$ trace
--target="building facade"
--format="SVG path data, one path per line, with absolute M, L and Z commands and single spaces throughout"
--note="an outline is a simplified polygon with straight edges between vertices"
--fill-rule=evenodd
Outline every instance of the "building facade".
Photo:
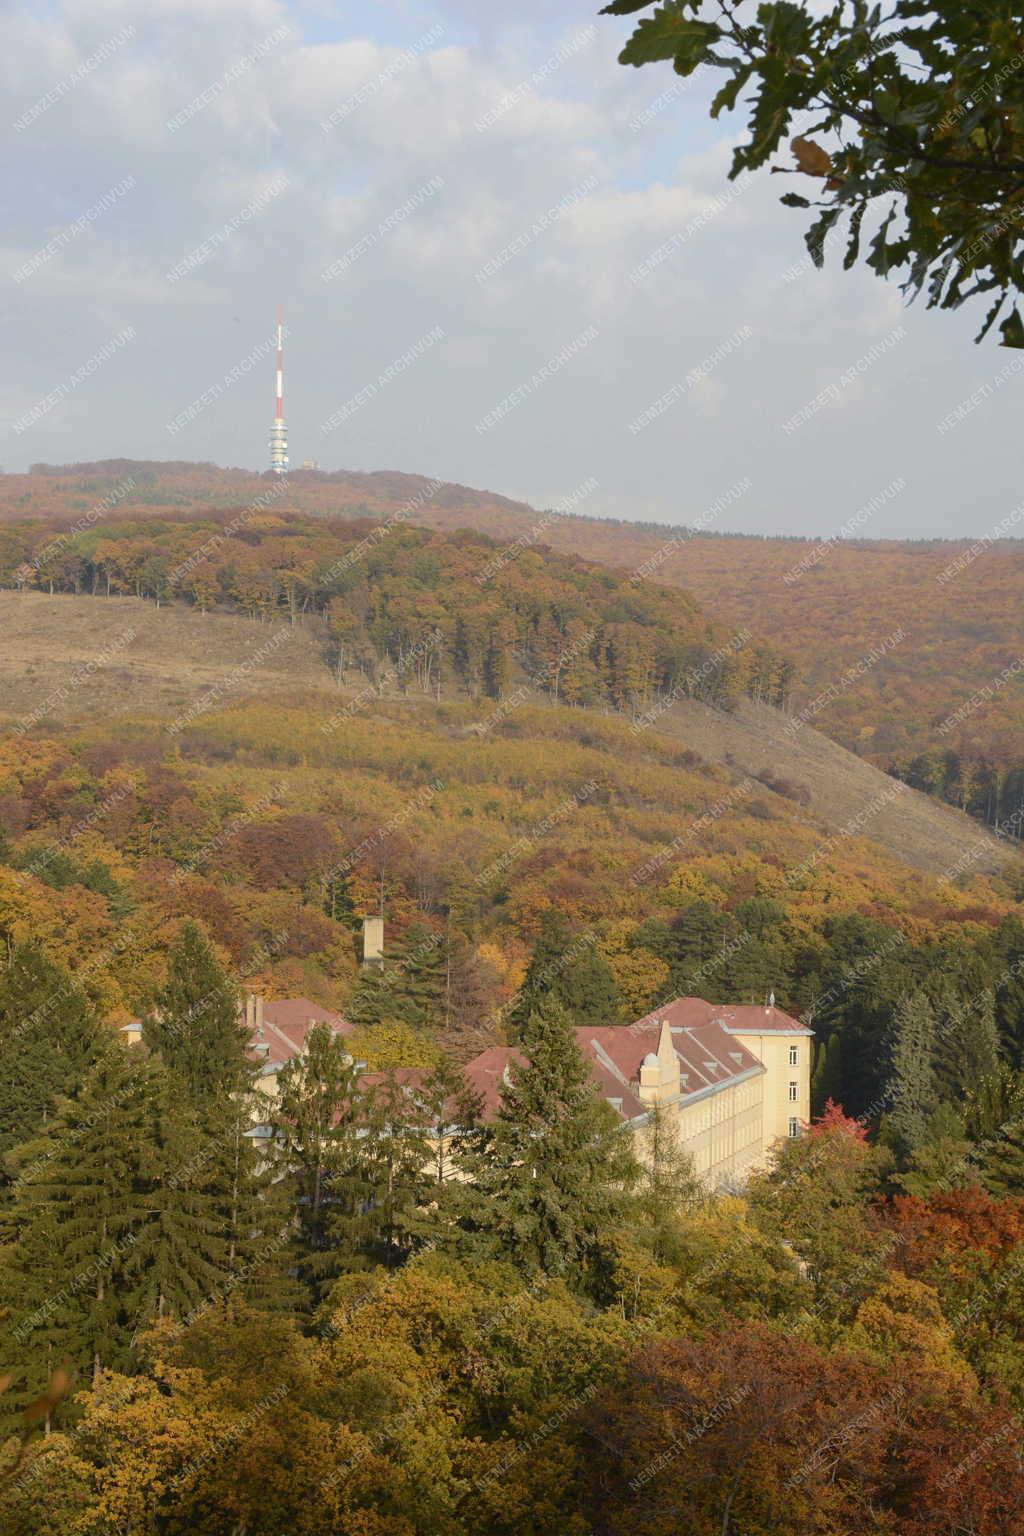
M 812 1031 L 773 1005 L 766 1007 L 712 1004 L 700 998 L 678 998 L 630 1025 L 576 1030 L 577 1042 L 600 1094 L 637 1135 L 640 1155 L 644 1154 L 644 1129 L 655 1105 L 678 1127 L 678 1145 L 691 1156 L 695 1172 L 709 1188 L 738 1186 L 752 1169 L 762 1166 L 779 1138 L 799 1135 L 810 1118 L 810 1076 Z M 493 1047 L 465 1065 L 466 1076 L 483 1101 L 485 1114 L 494 1114 L 511 1062 L 520 1058 L 515 1048 Z
M 577 1027 L 576 1039 L 597 1090 L 636 1137 L 639 1156 L 644 1156 L 645 1131 L 655 1106 L 678 1128 L 678 1144 L 691 1158 L 695 1172 L 710 1189 L 739 1187 L 750 1172 L 764 1164 L 777 1141 L 799 1135 L 810 1118 L 811 1030 L 774 1006 L 715 1005 L 697 997 L 679 998 L 627 1026 Z M 303 998 L 268 1001 L 250 994 L 244 1012 L 258 1087 L 270 1103 L 276 1098 L 278 1074 L 285 1062 L 302 1055 L 310 1028 L 323 1023 L 335 1036 L 348 1037 L 355 1027 L 340 1014 Z M 464 1075 L 481 1100 L 485 1119 L 495 1114 L 512 1064 L 523 1059 L 516 1047 L 494 1046 L 465 1064 Z M 398 1073 L 404 1089 L 414 1096 L 425 1074 L 414 1068 Z M 261 1122 L 252 1133 L 261 1143 L 270 1135 L 269 1125 Z M 139 1023 L 124 1027 L 129 1042 L 140 1038 Z

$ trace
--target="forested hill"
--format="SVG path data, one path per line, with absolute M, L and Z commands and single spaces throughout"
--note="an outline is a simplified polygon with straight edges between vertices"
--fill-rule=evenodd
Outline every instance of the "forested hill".
M 680 506 L 679 528 L 661 528 L 533 509 L 500 496 L 413 475 L 294 472 L 285 486 L 245 471 L 179 463 L 153 464 L 121 460 L 63 467 L 39 466 L 33 475 L 0 477 L 0 519 L 74 522 L 109 515 L 152 516 L 157 509 L 177 508 L 197 516 L 204 508 L 248 506 L 270 494 L 275 509 L 348 517 L 395 518 L 450 531 L 469 527 L 533 550 L 543 545 L 641 576 L 644 585 L 682 588 L 728 633 L 740 629 L 800 663 L 788 689 L 789 706 L 850 749 L 1011 836 L 1019 836 L 1024 822 L 1024 607 L 1024 542 L 1003 537 L 997 512 L 981 520 L 978 540 L 921 543 L 828 538 L 810 540 L 691 534 L 684 525 L 702 510 Z M 600 505 L 600 488 L 589 486 L 577 502 L 588 509 Z M 826 509 L 821 526 L 842 528 L 840 510 Z
M 252 504 L 215 515 L 133 519 L 119 512 L 81 526 L 86 518 L 57 528 L 41 521 L 9 522 L 0 533 L 0 586 L 90 595 L 100 600 L 119 595 L 241 613 L 256 621 L 312 622 L 338 678 L 356 669 L 374 684 L 382 667 L 438 699 L 463 689 L 474 697 L 502 698 L 514 681 L 527 677 L 541 692 L 571 704 L 610 705 L 635 717 L 684 696 L 728 707 L 745 695 L 772 704 L 785 704 L 794 668 L 786 659 L 750 642 L 748 631 L 718 632 L 687 595 L 613 573 L 578 558 L 514 545 L 505 547 L 475 533 L 444 534 L 408 525 L 397 517 L 388 522 L 303 517 Z

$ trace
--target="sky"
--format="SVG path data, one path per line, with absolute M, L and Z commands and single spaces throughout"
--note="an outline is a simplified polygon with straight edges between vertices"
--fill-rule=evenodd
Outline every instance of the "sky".
M 199 460 L 266 469 L 273 406 L 275 305 L 285 304 L 285 411 L 293 466 L 312 459 L 323 469 L 398 469 L 485 488 L 547 508 L 732 531 L 866 537 L 962 537 L 1024 530 L 1016 438 L 1024 355 L 972 341 L 981 313 L 942 314 L 906 306 L 898 289 L 864 270 L 844 274 L 834 252 L 821 273 L 804 256 L 805 214 L 778 204 L 793 182 L 765 175 L 726 180 L 741 119 L 708 120 L 710 83 L 616 62 L 631 22 L 567 0 L 456 0 L 289 4 L 263 0 L 38 0 L 7 8 L 0 75 L 7 126 L 2 138 L 0 463 L 5 469 L 115 457 Z

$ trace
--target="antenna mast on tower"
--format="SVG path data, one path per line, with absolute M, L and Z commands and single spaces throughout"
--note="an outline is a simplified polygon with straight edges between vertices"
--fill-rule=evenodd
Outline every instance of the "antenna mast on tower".
M 277 474 L 286 474 L 289 466 L 287 435 L 283 414 L 283 306 L 279 305 L 277 309 L 276 407 L 274 420 L 270 433 L 269 445 L 271 460 L 271 470 Z

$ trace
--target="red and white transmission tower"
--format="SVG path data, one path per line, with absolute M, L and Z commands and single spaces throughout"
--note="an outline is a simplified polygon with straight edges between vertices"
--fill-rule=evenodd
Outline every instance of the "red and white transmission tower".
M 287 474 L 289 465 L 287 435 L 283 414 L 283 306 L 278 305 L 277 310 L 276 406 L 274 421 L 270 433 L 269 444 L 271 459 L 271 470 L 277 474 Z

